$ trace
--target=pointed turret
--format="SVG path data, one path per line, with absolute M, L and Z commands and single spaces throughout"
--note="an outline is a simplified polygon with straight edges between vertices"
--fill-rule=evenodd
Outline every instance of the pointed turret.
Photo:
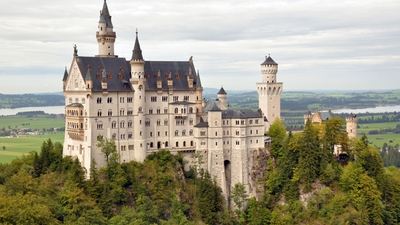
M 89 65 L 88 68 L 85 79 L 85 83 L 86 89 L 87 91 L 91 91 L 93 87 L 93 81 L 90 73 L 91 69 L 91 68 Z
M 199 71 L 198 69 L 196 80 L 196 87 L 202 87 L 200 76 Z
M 133 51 L 132 52 L 132 56 L 131 60 L 143 60 L 142 51 L 140 47 L 139 41 L 138 38 L 138 32 L 136 29 L 136 38 Z
M 113 25 L 111 21 L 111 16 L 110 16 L 106 1 L 104 0 L 103 8 L 100 12 L 100 17 L 99 21 L 98 30 L 96 33 L 96 37 L 98 42 L 99 48 L 99 54 L 96 56 L 103 57 L 116 57 L 114 54 L 114 44 L 116 36 L 116 34 L 113 30 Z
M 101 12 L 99 24 L 102 20 L 106 22 L 107 27 L 112 28 L 113 28 L 112 22 L 111 21 L 111 17 L 109 13 L 108 7 L 106 1 L 107 0 L 104 0 L 103 7 L 102 11 Z
M 63 81 L 66 81 L 68 76 L 67 67 L 65 67 L 64 76 L 63 77 Z

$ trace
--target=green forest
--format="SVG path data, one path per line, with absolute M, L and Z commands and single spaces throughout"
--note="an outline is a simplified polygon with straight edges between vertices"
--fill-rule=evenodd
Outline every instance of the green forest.
M 1 94 L 0 92 L 0 109 L 3 108 L 12 108 L 29 107 L 50 106 L 58 106 L 65 105 L 65 97 L 62 95 L 53 94 L 45 95 L 26 94 L 18 95 L 11 95 Z
M 310 121 L 306 124 L 303 132 L 286 134 L 286 129 L 282 121 L 276 120 L 271 126 L 268 133 L 273 139 L 269 152 L 266 175 L 260 183 L 264 184 L 265 190 L 259 199 L 250 198 L 243 185 L 239 183 L 232 188 L 230 199 L 222 199 L 221 190 L 207 171 L 199 169 L 201 158 L 195 155 L 192 159 L 196 162 L 189 171 L 183 171 L 185 161 L 182 154 L 173 155 L 165 150 L 150 154 L 143 163 L 134 162 L 121 163 L 113 141 L 99 138 L 97 145 L 101 148 L 107 167 L 96 169 L 94 160 L 89 171 L 85 171 L 77 160 L 69 157 L 62 158 L 62 145 L 48 140 L 42 143 L 41 150 L 16 159 L 9 164 L 0 164 L 0 224 L 255 224 L 400 224 L 400 170 L 391 163 L 392 151 L 387 151 L 384 162 L 379 151 L 369 145 L 365 135 L 359 140 L 353 139 L 349 140 L 344 127 L 345 121 L 340 118 L 334 118 L 321 125 L 313 125 Z M 334 156 L 334 147 L 339 143 L 343 152 L 340 156 Z M 85 172 L 90 172 L 90 179 L 85 179 Z

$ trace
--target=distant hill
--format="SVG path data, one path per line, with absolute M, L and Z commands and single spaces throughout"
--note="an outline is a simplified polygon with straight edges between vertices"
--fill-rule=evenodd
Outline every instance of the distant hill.
M 10 95 L 4 94 L 0 94 L 0 108 L 12 108 L 29 107 L 52 106 L 58 106 L 65 105 L 65 98 L 63 95 L 48 93 L 46 93 L 41 95 L 39 94 L 18 94 L 20 95 L 14 94 Z

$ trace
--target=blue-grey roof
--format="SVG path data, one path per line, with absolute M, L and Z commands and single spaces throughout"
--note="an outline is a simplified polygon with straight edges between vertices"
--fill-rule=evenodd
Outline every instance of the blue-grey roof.
M 194 103 L 193 103 L 185 101 L 176 101 L 169 104 L 178 105 L 185 105 L 196 104 Z
M 201 82 L 199 71 L 198 71 L 195 82 L 197 88 L 198 87 L 202 87 Z
M 132 58 L 130 59 L 137 60 L 143 60 L 142 51 L 140 47 L 139 41 L 138 38 L 138 32 L 136 32 L 136 37 L 133 51 L 132 52 Z
M 133 91 L 130 85 L 123 82 L 121 80 L 129 81 L 131 69 L 130 61 L 126 61 L 126 58 L 108 57 L 86 57 L 78 56 L 76 58 L 78 66 L 82 74 L 86 74 L 86 76 L 81 78 L 85 79 L 89 74 L 93 82 L 93 86 L 92 91 L 102 91 L 101 80 L 104 79 L 107 81 L 107 91 Z M 187 61 L 145 61 L 144 70 L 147 77 L 145 87 L 147 91 L 155 91 L 160 90 L 157 86 L 157 80 L 161 80 L 162 84 L 162 90 L 168 90 L 168 84 L 166 75 L 170 73 L 170 77 L 173 81 L 173 90 L 195 90 L 198 84 L 194 84 L 194 88 L 189 88 L 187 77 L 191 64 Z M 87 71 L 88 66 L 92 67 L 92 70 Z M 154 75 L 160 73 L 158 78 Z M 109 78 L 109 74 L 111 74 L 111 78 Z M 106 73 L 103 75 L 105 69 Z
M 266 56 L 266 57 L 265 61 L 260 65 L 278 65 L 270 56 Z
M 82 107 L 84 106 L 80 103 L 73 103 L 66 106 L 67 107 Z
M 200 122 L 196 125 L 193 127 L 208 127 L 208 122 L 200 121 L 202 122 Z
M 262 118 L 262 117 L 258 112 L 254 112 L 254 111 L 250 109 L 246 109 L 238 110 L 229 109 L 227 110 L 223 110 L 222 113 L 222 118 L 244 118 L 242 119 L 249 118 Z
M 87 71 L 86 77 L 85 80 L 92 80 L 90 73 L 90 66 Z
M 67 69 L 65 66 L 64 76 L 63 77 L 63 81 L 66 81 L 68 77 L 68 74 Z
M 221 87 L 221 88 L 217 94 L 227 94 L 223 87 Z
M 113 26 L 111 20 L 111 16 L 110 16 L 106 1 L 107 0 L 104 0 L 103 8 L 101 12 L 100 19 L 99 24 L 101 20 L 102 22 L 102 18 L 101 17 L 105 17 L 103 19 L 105 20 L 106 24 L 107 27 L 112 28 L 113 28 Z
M 218 107 L 216 102 L 213 102 L 211 108 L 207 111 L 220 111 L 222 110 Z
M 320 112 L 321 119 L 324 120 L 322 121 L 328 120 L 333 118 L 333 116 L 331 112 Z

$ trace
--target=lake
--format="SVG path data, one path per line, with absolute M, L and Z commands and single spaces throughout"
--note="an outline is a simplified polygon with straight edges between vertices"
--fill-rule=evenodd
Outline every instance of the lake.
M 2 115 L 6 116 L 7 115 L 14 115 L 19 112 L 34 111 L 44 111 L 45 113 L 52 114 L 64 114 L 65 112 L 65 106 L 46 106 L 44 107 L 27 107 L 11 109 L 0 109 L 0 116 Z M 332 110 L 332 113 L 338 114 L 343 113 L 352 113 L 356 114 L 369 112 L 370 113 L 395 112 L 393 111 L 400 112 L 400 105 L 396 105 L 394 106 L 382 106 L 373 108 L 355 109 L 338 109 Z
M 394 106 L 381 106 L 373 108 L 355 109 L 338 109 L 332 110 L 331 109 L 332 113 L 338 114 L 343 113 L 352 113 L 356 114 L 369 112 L 370 113 L 375 113 L 394 112 L 399 112 L 400 110 L 400 105 L 396 105 Z
M 45 113 L 52 114 L 64 114 L 65 112 L 65 106 L 45 106 L 43 107 L 26 107 L 10 109 L 3 109 L 5 108 L 0 109 L 0 117 L 1 115 L 6 116 L 11 115 L 15 115 L 19 112 L 36 111 L 44 111 Z

